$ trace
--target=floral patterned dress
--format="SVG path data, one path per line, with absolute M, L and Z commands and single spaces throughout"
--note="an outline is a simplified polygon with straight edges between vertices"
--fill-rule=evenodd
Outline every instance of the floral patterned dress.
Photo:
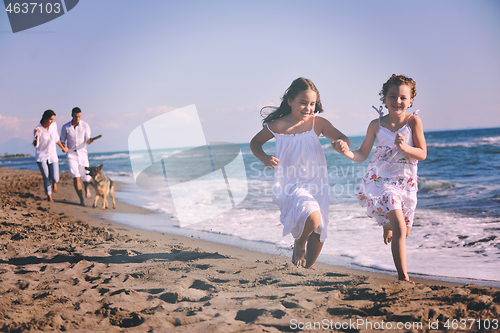
M 376 219 L 377 223 L 381 226 L 389 221 L 387 213 L 397 209 L 401 209 L 407 226 L 411 227 L 413 224 L 415 210 L 417 202 L 417 193 L 418 189 L 417 178 L 417 165 L 418 161 L 410 157 L 396 148 L 394 141 L 398 132 L 403 135 L 407 144 L 413 147 L 413 140 L 412 131 L 408 123 L 409 120 L 412 116 L 417 114 L 420 110 L 415 111 L 408 119 L 406 124 L 395 133 L 380 125 L 380 118 L 382 115 L 382 111 L 375 108 L 380 115 L 378 121 L 379 127 L 376 134 L 377 142 L 376 150 L 373 154 L 369 163 L 367 172 L 362 181 L 358 197 L 358 201 L 362 206 L 367 208 L 367 215 Z

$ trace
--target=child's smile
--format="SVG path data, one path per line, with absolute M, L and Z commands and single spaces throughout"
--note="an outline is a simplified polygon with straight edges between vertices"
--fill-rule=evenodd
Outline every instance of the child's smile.
M 412 104 L 413 100 L 411 97 L 411 89 L 407 84 L 403 84 L 398 86 L 393 84 L 388 90 L 385 100 L 388 109 L 390 114 L 394 113 L 398 115 L 405 112 Z
M 298 121 L 303 121 L 307 120 L 307 118 L 313 114 L 316 107 L 317 93 L 312 90 L 308 89 L 299 93 L 293 100 L 288 100 L 288 104 L 290 105 L 292 117 Z

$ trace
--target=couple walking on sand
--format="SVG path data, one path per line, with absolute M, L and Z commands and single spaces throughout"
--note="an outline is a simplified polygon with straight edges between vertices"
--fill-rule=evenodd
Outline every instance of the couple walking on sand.
M 72 109 L 72 120 L 63 125 L 60 136 L 58 133 L 55 121 L 56 113 L 51 110 L 46 110 L 43 115 L 39 125 L 34 129 L 34 139 L 33 144 L 36 148 L 36 155 L 35 157 L 43 178 L 45 194 L 47 195 L 47 199 L 52 202 L 52 192 L 57 193 L 57 183 L 59 180 L 59 166 L 56 145 L 58 145 L 66 155 L 69 169 L 73 179 L 74 187 L 80 199 L 80 205 L 85 206 L 84 197 L 91 198 L 89 186 L 91 178 L 87 173 L 85 169 L 89 164 L 87 148 L 94 140 L 91 136 L 90 126 L 80 118 L 82 113 L 81 108 L 76 107 Z

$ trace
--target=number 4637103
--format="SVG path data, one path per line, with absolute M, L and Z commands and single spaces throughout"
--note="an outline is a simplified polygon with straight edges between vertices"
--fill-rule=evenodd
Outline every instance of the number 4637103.
M 499 319 L 482 319 L 484 320 L 478 319 L 460 319 L 462 320 L 454 319 L 453 320 L 447 319 L 443 326 L 448 329 L 461 329 L 463 330 L 476 328 L 480 330 L 487 329 L 485 330 L 491 329 L 495 330 L 499 328 Z
M 31 3 L 9 3 L 6 8 L 6 12 L 18 14 L 18 13 L 27 14 L 39 13 L 41 14 L 46 13 L 48 14 L 53 13 L 57 14 L 61 12 L 61 3 L 45 3 L 47 4 L 33 2 Z

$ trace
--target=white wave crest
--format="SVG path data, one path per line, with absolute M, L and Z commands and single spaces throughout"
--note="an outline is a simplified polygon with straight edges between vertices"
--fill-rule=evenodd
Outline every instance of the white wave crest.
M 115 153 L 117 154 L 107 155 L 93 156 L 89 156 L 89 159 L 92 160 L 107 160 L 114 159 L 129 158 L 129 154 L 127 153 Z
M 418 177 L 418 184 L 419 192 L 423 192 L 425 193 L 435 191 L 448 189 L 457 186 L 451 182 L 442 180 L 438 180 L 428 179 L 422 177 Z
M 487 146 L 492 146 L 499 147 L 500 145 L 500 137 L 480 137 L 482 138 L 477 138 L 471 141 L 461 142 L 436 143 L 428 143 L 427 146 L 432 147 L 461 147 L 459 146 L 470 148 L 470 147 Z

